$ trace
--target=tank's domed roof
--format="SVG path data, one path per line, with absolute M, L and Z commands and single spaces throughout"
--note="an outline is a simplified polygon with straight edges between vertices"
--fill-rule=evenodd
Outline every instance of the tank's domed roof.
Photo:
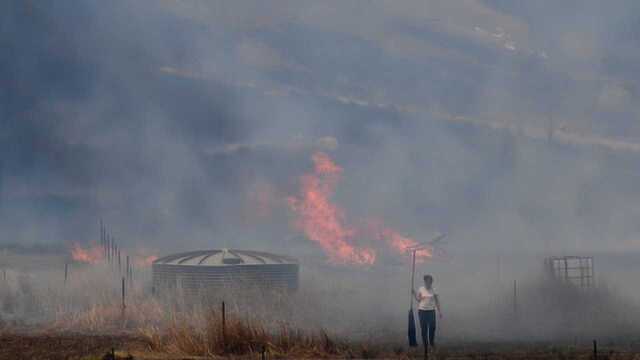
M 195 251 L 169 255 L 161 258 L 154 261 L 154 265 L 174 265 L 197 266 L 221 266 L 244 265 L 286 264 L 297 264 L 296 260 L 290 257 L 263 252 L 227 249 L 220 249 L 218 250 L 211 250 Z

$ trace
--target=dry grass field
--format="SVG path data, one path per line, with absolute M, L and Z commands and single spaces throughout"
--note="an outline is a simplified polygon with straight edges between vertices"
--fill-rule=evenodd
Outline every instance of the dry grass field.
M 70 263 L 67 283 L 64 282 L 64 265 L 69 259 L 63 255 L 21 255 L 2 253 L 0 257 L 0 359 L 113 359 L 154 359 L 255 358 L 381 358 L 404 359 L 424 357 L 421 348 L 407 348 L 405 338 L 406 310 L 399 309 L 400 323 L 385 313 L 364 323 L 365 316 L 375 312 L 370 308 L 363 308 L 359 295 L 347 286 L 317 289 L 328 294 L 325 298 L 302 288 L 294 298 L 267 296 L 262 293 L 234 294 L 234 302 L 228 303 L 223 327 L 219 298 L 211 297 L 208 302 L 191 303 L 174 294 L 167 296 L 151 295 L 149 269 L 139 269 L 134 279 L 126 286 L 126 306 L 123 312 L 121 301 L 120 272 L 106 264 L 91 265 Z M 463 328 L 473 326 L 487 327 L 479 320 L 450 318 L 444 325 L 445 337 L 431 359 L 592 359 L 593 353 L 590 337 L 575 339 L 565 337 L 556 341 L 539 340 L 527 337 L 528 320 L 524 319 L 516 337 L 489 339 L 470 339 Z M 640 359 L 640 349 L 631 330 L 619 332 L 625 336 L 600 339 L 598 359 Z M 340 311 L 346 299 L 356 299 L 346 313 Z M 628 321 L 606 324 L 612 329 L 619 324 L 633 324 L 633 317 L 627 315 Z M 581 326 L 597 323 L 598 317 L 591 322 L 577 323 Z

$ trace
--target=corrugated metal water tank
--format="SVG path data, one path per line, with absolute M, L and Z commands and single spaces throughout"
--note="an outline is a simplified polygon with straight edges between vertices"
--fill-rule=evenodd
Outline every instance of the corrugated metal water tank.
M 276 289 L 295 290 L 298 286 L 299 265 L 297 260 L 287 256 L 277 255 L 264 252 L 226 249 L 216 250 L 194 251 L 166 256 L 155 261 L 152 266 L 153 280 L 153 286 L 156 291 L 165 288 L 178 288 L 189 291 L 208 290 L 213 290 L 225 287 L 234 287 L 257 286 Z

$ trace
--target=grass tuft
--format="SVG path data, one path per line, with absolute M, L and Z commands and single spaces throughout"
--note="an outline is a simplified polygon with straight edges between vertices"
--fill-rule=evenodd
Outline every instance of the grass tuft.
M 208 311 L 202 325 L 189 316 L 174 316 L 161 332 L 158 328 L 146 328 L 141 332 L 149 341 L 153 350 L 177 355 L 198 356 L 243 355 L 256 355 L 264 352 L 273 357 L 321 358 L 340 356 L 346 357 L 347 347 L 338 343 L 324 330 L 314 333 L 307 333 L 282 323 L 270 329 L 264 326 L 236 316 L 227 314 L 224 329 L 220 314 L 213 311 Z

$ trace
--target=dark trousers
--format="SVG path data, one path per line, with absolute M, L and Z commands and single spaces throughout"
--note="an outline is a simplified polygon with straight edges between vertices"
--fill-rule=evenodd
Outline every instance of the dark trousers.
M 422 338 L 425 349 L 429 346 L 427 345 L 435 346 L 434 337 L 435 339 L 436 323 L 436 310 L 419 310 L 418 313 Z

